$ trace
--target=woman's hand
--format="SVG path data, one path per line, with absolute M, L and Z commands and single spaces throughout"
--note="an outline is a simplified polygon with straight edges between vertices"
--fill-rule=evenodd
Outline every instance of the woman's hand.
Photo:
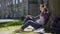
M 32 16 L 30 15 L 25 16 L 28 17 L 32 19 Z

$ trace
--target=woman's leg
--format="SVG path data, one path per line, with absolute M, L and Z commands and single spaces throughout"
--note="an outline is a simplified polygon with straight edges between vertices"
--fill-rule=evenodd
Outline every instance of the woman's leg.
M 30 18 L 31 17 L 26 17 L 23 24 L 24 24 L 29 20 L 35 20 Z
M 40 24 L 33 22 L 35 21 L 29 20 L 24 24 L 23 25 L 21 28 L 23 29 L 23 30 L 30 25 L 34 28 L 37 29 L 43 25 L 40 25 Z
M 38 24 L 31 20 L 28 20 L 27 22 L 23 24 L 23 26 L 19 29 L 15 30 L 16 33 L 21 32 L 27 27 L 30 25 L 35 29 L 37 29 L 41 27 L 43 25 Z

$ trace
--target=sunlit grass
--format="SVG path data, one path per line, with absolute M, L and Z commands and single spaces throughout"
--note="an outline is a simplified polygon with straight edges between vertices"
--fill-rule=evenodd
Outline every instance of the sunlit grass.
M 23 23 L 23 21 L 17 21 L 19 22 L 13 21 L 15 22 L 7 22 L 3 24 L 0 24 L 0 34 L 19 34 L 17 33 L 15 33 L 14 30 L 19 29 Z M 22 33 L 18 33 L 20 34 L 32 34 L 34 32 L 22 32 Z
M 0 28 L 0 34 L 2 33 L 3 34 L 18 34 L 13 31 L 17 29 L 18 29 L 22 26 L 18 25 L 20 26 L 12 26 Z M 20 34 L 35 34 L 32 32 L 23 32 Z
M 14 30 L 18 29 L 22 26 L 20 25 L 18 26 L 14 26 L 4 27 L 0 28 L 0 34 L 37 34 L 37 33 L 30 31 L 32 32 L 25 32 L 19 33 L 15 33 Z M 47 34 L 51 34 L 49 33 L 44 33 Z M 28 30 L 30 29 L 25 29 Z
M 37 34 L 37 33 L 30 31 L 32 32 L 25 32 L 19 33 L 15 33 L 14 30 L 19 29 L 23 23 L 23 21 L 17 21 L 19 22 L 13 21 L 15 22 L 9 22 L 2 24 L 0 24 L 0 34 Z M 29 29 L 24 29 L 27 30 Z

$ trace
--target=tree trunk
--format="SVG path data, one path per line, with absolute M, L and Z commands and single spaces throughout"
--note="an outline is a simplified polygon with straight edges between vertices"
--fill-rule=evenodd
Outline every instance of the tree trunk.
M 51 12 L 50 20 L 49 21 L 47 29 L 48 28 L 49 31 L 50 29 L 50 27 L 52 23 L 54 17 L 59 17 L 60 19 L 60 0 L 48 0 L 49 7 L 48 7 L 50 12 Z
M 49 7 L 52 13 L 52 16 L 56 17 L 60 17 L 60 0 L 49 0 Z

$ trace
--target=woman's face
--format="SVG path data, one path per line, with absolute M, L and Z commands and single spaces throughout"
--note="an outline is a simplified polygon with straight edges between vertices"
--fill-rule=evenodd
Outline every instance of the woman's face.
M 43 12 L 44 11 L 44 7 L 40 7 L 40 11 Z

